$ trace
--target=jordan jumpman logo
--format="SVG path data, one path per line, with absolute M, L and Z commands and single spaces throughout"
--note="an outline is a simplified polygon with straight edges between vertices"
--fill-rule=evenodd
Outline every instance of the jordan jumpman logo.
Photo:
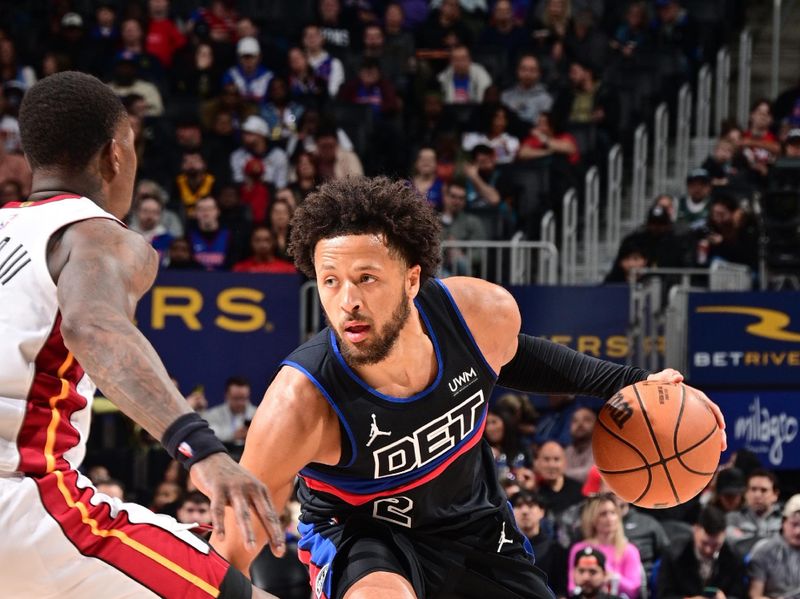
M 391 431 L 383 431 L 379 430 L 376 420 L 376 414 L 371 414 L 372 419 L 372 423 L 370 427 L 369 439 L 366 445 L 368 448 L 377 437 L 382 435 L 387 436 L 391 436 Z
M 507 539 L 505 533 L 505 528 L 506 524 L 507 523 L 503 522 L 502 528 L 497 551 L 499 554 L 504 544 L 510 544 L 513 542 L 511 539 Z

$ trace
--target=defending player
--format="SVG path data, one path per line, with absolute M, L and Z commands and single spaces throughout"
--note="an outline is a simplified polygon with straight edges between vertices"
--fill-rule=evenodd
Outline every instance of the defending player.
M 292 251 L 298 268 L 316 280 L 329 327 L 292 353 L 282 364 L 254 418 L 241 462 L 270 488 L 277 505 L 283 505 L 291 491 L 295 473 L 300 472 L 299 496 L 302 503 L 300 555 L 309 565 L 316 598 L 492 597 L 552 597 L 535 565 L 529 543 L 518 529 L 495 475 L 491 451 L 482 439 L 488 399 L 495 383 L 524 391 L 578 393 L 609 397 L 623 386 L 648 378 L 678 382 L 683 377 L 672 369 L 656 374 L 595 359 L 541 339 L 519 334 L 520 314 L 513 297 L 503 288 L 478 279 L 457 277 L 441 281 L 433 278 L 440 257 L 438 220 L 432 210 L 405 183 L 384 179 L 351 178 L 327 183 L 305 200 L 293 220 Z M 245 571 L 254 555 L 229 536 L 214 545 L 239 568 Z M 721 428 L 723 419 L 714 405 Z
M 276 553 L 283 553 L 283 536 L 263 485 L 233 462 L 206 424 L 188 406 L 170 380 L 156 353 L 132 323 L 136 303 L 151 285 L 157 271 L 157 255 L 139 234 L 128 231 L 119 221 L 130 209 L 136 166 L 133 131 L 121 102 L 106 85 L 95 78 L 74 71 L 48 76 L 27 91 L 19 116 L 23 148 L 33 171 L 33 192 L 27 202 L 7 204 L 0 211 L 0 529 L 3 597 L 74 598 L 106 597 L 235 598 L 266 597 L 208 546 L 173 519 L 101 494 L 77 470 L 85 453 L 95 381 L 115 404 L 165 445 L 188 469 L 193 482 L 211 498 L 217 534 L 224 536 L 222 513 L 226 504 L 236 512 L 237 542 L 253 541 L 251 514 L 264 527 Z

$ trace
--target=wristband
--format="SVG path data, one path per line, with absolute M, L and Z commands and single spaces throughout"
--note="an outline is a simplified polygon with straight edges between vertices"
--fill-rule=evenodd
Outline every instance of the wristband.
M 214 453 L 227 452 L 226 448 L 210 428 L 206 420 L 195 412 L 190 412 L 179 417 L 168 426 L 162 437 L 162 443 L 169 455 L 180 463 L 188 470 L 197 462 Z

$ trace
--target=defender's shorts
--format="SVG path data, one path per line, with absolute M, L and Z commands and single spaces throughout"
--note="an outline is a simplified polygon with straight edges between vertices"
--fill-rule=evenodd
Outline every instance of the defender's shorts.
M 342 524 L 328 521 L 300 524 L 301 539 L 298 545 L 300 559 L 309 566 L 311 586 L 316 599 L 341 599 L 353 584 L 371 572 L 384 571 L 396 573 L 409 580 L 418 598 L 447 599 L 554 599 L 543 572 L 535 567 L 530 542 L 517 530 L 511 509 L 506 506 L 500 510 L 464 525 L 426 534 L 379 521 L 370 517 L 352 517 Z
M 248 582 L 207 544 L 189 531 L 192 526 L 181 524 L 169 516 L 155 514 L 141 506 L 111 498 L 95 490 L 89 480 L 75 471 L 57 471 L 37 479 L 19 476 L 0 476 L 0 566 L 3 572 L 2 596 L 10 598 L 142 598 L 153 597 L 203 599 L 211 597 L 250 599 L 251 588 Z

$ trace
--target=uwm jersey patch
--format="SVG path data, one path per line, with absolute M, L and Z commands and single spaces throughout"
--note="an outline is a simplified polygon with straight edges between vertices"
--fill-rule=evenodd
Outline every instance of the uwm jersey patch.
M 415 302 L 434 349 L 437 362 L 437 377 L 428 387 L 409 397 L 392 397 L 371 389 L 343 360 L 334 333 L 327 328 L 291 354 L 282 364 L 301 371 L 313 382 L 338 415 L 342 441 L 340 462 L 335 466 L 311 464 L 302 470 L 300 494 L 305 519 L 340 520 L 354 514 L 361 514 L 410 528 L 423 528 L 471 513 L 497 509 L 503 502 L 500 486 L 487 485 L 486 480 L 497 482 L 494 475 L 487 478 L 486 473 L 494 468 L 491 452 L 482 440 L 490 394 L 497 377 L 483 357 L 445 285 L 440 280 L 431 280 L 424 285 Z

